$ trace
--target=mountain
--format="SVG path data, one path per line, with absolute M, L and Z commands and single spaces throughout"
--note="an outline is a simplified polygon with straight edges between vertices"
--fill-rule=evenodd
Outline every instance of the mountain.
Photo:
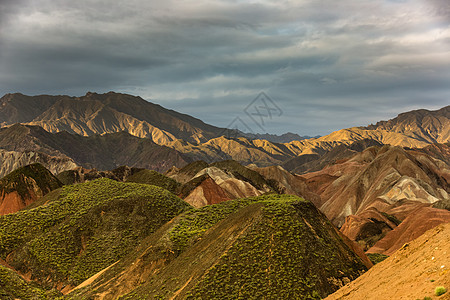
M 168 191 L 152 185 L 131 183 L 123 183 L 103 178 L 93 181 L 63 187 L 58 196 L 35 208 L 6 215 L 0 217 L 0 256 L 1 260 L 27 279 L 39 283 L 42 287 L 53 288 L 64 291 L 72 288 L 123 257 L 138 246 L 140 242 L 174 217 L 189 209 L 189 205 Z
M 350 158 L 335 162 L 319 171 L 301 175 L 306 181 L 310 189 L 321 197 L 321 201 L 318 206 L 334 224 L 340 227 L 342 232 L 350 238 L 359 242 L 367 250 L 390 231 L 395 229 L 398 225 L 410 215 L 413 216 L 418 209 L 431 206 L 435 203 L 449 200 L 450 187 L 449 180 L 450 166 L 446 163 L 421 151 L 411 150 L 386 145 L 381 147 L 377 146 L 368 148 Z M 435 224 L 432 214 L 425 214 L 420 223 Z M 414 226 L 408 229 L 414 232 Z M 439 145 L 444 150 L 446 145 Z
M 183 299 L 187 298 L 210 299 L 267 298 L 278 299 L 319 299 L 334 291 L 366 270 L 363 260 L 354 254 L 335 229 L 311 203 L 294 196 L 269 195 L 252 198 L 233 200 L 188 211 L 162 227 L 143 242 L 136 250 L 71 291 L 66 297 L 70 299 L 89 299 L 93 298 L 114 299 Z
M 390 257 L 374 266 L 367 272 L 325 299 L 328 300 L 367 300 L 390 299 L 449 299 L 450 276 L 448 276 L 450 267 L 448 263 L 450 259 L 449 243 L 450 239 L 450 223 L 442 224 L 428 231 L 416 239 L 404 245 Z M 447 291 L 442 297 L 436 297 L 435 289 L 440 286 L 447 287 Z
M 382 144 L 374 140 L 370 139 L 361 139 L 363 140 L 358 140 L 347 145 L 344 144 L 336 146 L 330 150 L 325 152 L 321 155 L 317 154 L 305 154 L 294 157 L 283 162 L 282 166 L 291 172 L 299 174 L 311 172 L 318 171 L 322 169 L 327 165 L 335 163 L 336 161 L 345 159 L 355 155 L 355 154 L 364 150 L 369 147 L 374 146 L 382 146 Z
M 316 139 L 322 141 L 334 141 L 343 142 L 351 140 L 352 141 L 363 139 L 372 139 L 383 144 L 388 144 L 398 146 L 416 148 L 421 148 L 434 143 L 446 143 L 450 141 L 450 106 L 433 111 L 423 109 L 407 112 L 400 114 L 395 118 L 388 121 L 383 121 L 379 122 L 375 125 L 371 125 L 366 127 L 355 127 L 336 131 L 326 136 Z
M 444 143 L 449 141 L 450 137 L 449 119 L 450 117 L 450 106 L 445 107 L 435 111 L 431 111 L 423 109 L 413 111 L 400 114 L 395 118 L 391 120 L 378 122 L 377 124 L 366 127 L 366 129 L 399 133 L 403 134 L 416 139 L 424 141 L 430 144 L 435 143 Z
M 297 141 L 314 138 L 318 138 L 321 136 L 310 137 L 312 136 L 301 136 L 297 134 L 289 132 L 281 135 L 270 134 L 268 133 L 264 134 L 260 134 L 256 133 L 257 134 L 247 133 L 239 133 L 244 137 L 250 139 L 266 140 L 273 143 L 288 143 L 293 141 Z
M 199 120 L 190 116 L 166 109 L 156 104 L 146 101 L 139 97 L 111 92 L 104 94 L 92 93 L 88 92 L 85 96 L 79 97 L 41 95 L 37 96 L 26 96 L 18 93 L 5 95 L 0 100 L 0 121 L 3 126 L 19 123 L 25 123 L 42 127 L 46 130 L 53 133 L 65 131 L 86 136 L 124 131 L 136 136 L 149 138 L 160 145 L 176 139 L 181 139 L 195 143 L 217 137 L 223 129 L 206 124 Z
M 340 130 L 325 136 L 306 139 L 290 132 L 281 136 L 266 134 L 249 134 L 237 132 L 236 138 L 228 138 L 224 136 L 226 129 L 206 124 L 195 118 L 167 109 L 134 96 L 111 92 L 104 94 L 89 93 L 81 97 L 57 96 L 27 96 L 20 94 L 7 94 L 0 99 L 0 123 L 6 127 L 18 122 L 39 126 L 52 133 L 61 133 L 65 131 L 85 136 L 105 135 L 124 132 L 137 137 L 149 139 L 157 144 L 167 146 L 181 153 L 190 161 L 202 160 L 208 163 L 232 159 L 244 164 L 255 164 L 261 167 L 284 164 L 285 169 L 301 173 L 319 169 L 337 157 L 328 157 L 323 160 L 318 159 L 338 146 L 348 146 L 356 142 L 370 140 L 374 143 L 387 144 L 404 147 L 417 148 L 425 147 L 433 143 L 445 143 L 450 141 L 449 133 L 450 123 L 450 106 L 435 111 L 421 110 L 404 113 L 393 119 L 365 127 L 356 127 Z M 34 151 L 24 145 L 15 147 L 28 151 Z M 90 166 L 103 169 L 99 164 Z M 108 169 L 116 167 L 110 164 Z M 338 154 L 330 152 L 330 156 Z M 311 164 L 304 165 L 305 161 Z
M 57 157 L 63 159 L 72 160 L 76 165 L 88 168 L 96 168 L 102 170 L 109 170 L 124 165 L 135 167 L 159 170 L 163 171 L 173 166 L 184 166 L 189 160 L 175 150 L 162 146 L 156 144 L 149 139 L 142 139 L 123 132 L 86 137 L 66 132 L 50 133 L 37 126 L 15 124 L 9 127 L 0 129 L 0 148 L 10 151 L 15 151 L 20 152 L 31 151 Z
M 17 169 L 0 180 L 0 215 L 10 214 L 18 211 L 24 208 L 46 194 L 62 186 L 62 183 L 49 171 L 39 164 L 33 164 Z
M 77 164 L 70 158 L 66 156 L 54 156 L 46 154 L 40 152 L 30 151 L 9 151 L 4 149 L 0 149 L 0 178 L 6 175 L 19 168 L 30 164 L 37 163 L 41 164 L 51 172 L 54 174 L 57 174 L 66 170 L 77 168 Z

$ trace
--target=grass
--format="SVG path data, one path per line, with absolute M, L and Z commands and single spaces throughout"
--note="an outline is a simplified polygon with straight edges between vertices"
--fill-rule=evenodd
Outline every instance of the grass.
M 11 266 L 24 273 L 29 272 L 42 284 L 60 282 L 77 285 L 99 271 L 125 256 L 129 250 L 137 246 L 142 239 L 182 212 L 190 208 L 188 204 L 166 190 L 150 185 L 131 183 L 123 183 L 104 178 L 89 182 L 63 187 L 57 199 L 36 208 L 0 217 L 0 256 L 4 259 L 12 253 Z

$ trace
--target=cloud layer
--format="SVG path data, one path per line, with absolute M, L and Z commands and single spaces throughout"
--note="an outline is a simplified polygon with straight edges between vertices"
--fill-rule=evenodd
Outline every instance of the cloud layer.
M 238 116 L 255 131 L 262 132 L 242 111 L 261 91 L 265 91 L 283 111 L 283 115 L 266 121 L 264 131 L 279 133 L 290 131 L 302 134 L 325 134 L 341 128 L 367 124 L 392 117 L 401 112 L 417 108 L 435 109 L 449 104 L 450 94 L 450 3 L 446 0 L 338 1 L 326 0 L 282 1 L 162 1 L 130 0 L 126 1 L 4 0 L 0 5 L 0 93 L 17 92 L 28 94 L 59 94 L 82 95 L 88 91 L 105 92 L 110 90 L 134 94 L 167 107 L 196 116 L 211 124 L 225 126 Z

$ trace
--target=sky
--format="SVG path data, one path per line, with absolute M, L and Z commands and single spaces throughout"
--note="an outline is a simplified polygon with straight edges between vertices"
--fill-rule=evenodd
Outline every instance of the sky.
M 296 1 L 192 0 L 99 0 L 0 0 L 0 95 L 17 92 L 29 95 L 43 94 L 81 96 L 89 91 L 100 93 L 112 91 L 135 95 L 168 108 L 194 116 L 210 124 L 222 127 L 234 126 L 247 131 L 277 133 L 292 132 L 302 135 L 324 135 L 343 128 L 367 125 L 392 118 L 403 112 L 421 108 L 435 110 L 450 104 L 450 0 L 300 0 Z

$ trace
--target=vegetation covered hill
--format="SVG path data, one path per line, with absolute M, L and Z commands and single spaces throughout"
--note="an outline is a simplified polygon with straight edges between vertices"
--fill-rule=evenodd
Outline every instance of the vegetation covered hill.
M 51 191 L 56 189 L 62 186 L 62 183 L 49 171 L 40 164 L 31 164 L 18 169 L 12 172 L 0 180 L 0 215 L 16 212 L 30 204 Z
M 28 276 L 45 287 L 54 287 L 63 290 L 79 284 L 99 271 L 120 259 L 136 247 L 145 238 L 174 217 L 189 208 L 188 204 L 164 189 L 146 184 L 124 183 L 104 178 L 89 182 L 64 187 L 57 196 L 46 204 L 35 208 L 0 217 L 0 258 L 20 273 Z
M 161 187 L 173 193 L 176 193 L 180 185 L 177 181 L 171 178 L 157 172 L 153 170 L 142 170 L 126 178 L 126 182 L 132 182 L 144 184 L 149 184 Z
M 356 277 L 366 270 L 363 260 L 352 252 L 351 248 L 346 244 L 332 225 L 310 202 L 294 196 L 267 195 L 253 198 L 233 200 L 188 211 L 164 226 L 146 239 L 138 249 L 107 269 L 99 276 L 71 292 L 67 297 L 71 299 L 98 297 L 107 299 L 150 299 L 250 299 L 254 298 L 279 299 L 320 299 Z

